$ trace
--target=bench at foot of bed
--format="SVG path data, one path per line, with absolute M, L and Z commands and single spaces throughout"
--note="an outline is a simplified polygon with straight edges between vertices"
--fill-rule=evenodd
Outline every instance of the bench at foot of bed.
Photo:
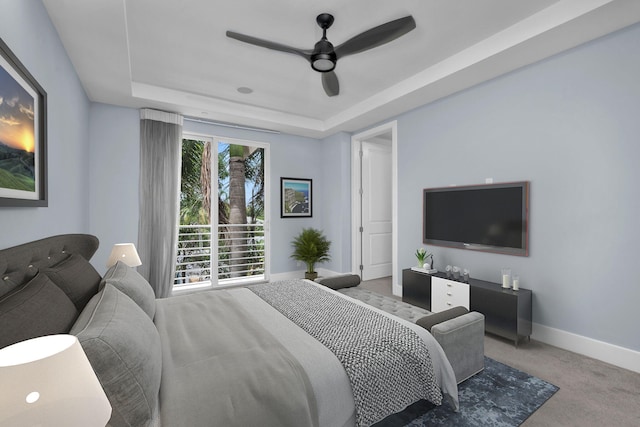
M 455 373 L 456 381 L 460 383 L 484 369 L 484 315 L 478 312 L 470 312 L 463 307 L 455 307 L 437 314 L 390 297 L 359 287 L 360 279 L 358 275 L 342 275 L 332 277 L 316 279 L 317 282 L 384 311 L 424 327 L 428 329 L 443 349 Z

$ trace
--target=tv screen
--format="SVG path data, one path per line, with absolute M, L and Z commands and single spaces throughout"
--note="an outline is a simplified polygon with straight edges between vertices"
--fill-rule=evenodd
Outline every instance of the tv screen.
M 423 214 L 423 240 L 426 244 L 526 256 L 528 255 L 528 210 L 529 182 L 524 182 L 494 184 L 424 189 Z

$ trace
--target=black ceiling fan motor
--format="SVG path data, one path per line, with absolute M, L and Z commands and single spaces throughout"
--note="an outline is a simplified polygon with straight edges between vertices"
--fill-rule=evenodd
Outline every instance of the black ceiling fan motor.
M 310 58 L 312 68 L 317 71 L 325 73 L 332 71 L 335 67 L 337 59 L 333 44 L 327 40 L 326 35 L 327 28 L 330 28 L 334 21 L 334 17 L 330 14 L 324 13 L 317 16 L 316 21 L 323 31 L 322 39 L 316 43 Z

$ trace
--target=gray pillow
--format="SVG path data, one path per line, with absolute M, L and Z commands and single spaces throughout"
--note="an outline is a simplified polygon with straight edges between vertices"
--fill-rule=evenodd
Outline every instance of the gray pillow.
M 106 283 L 110 283 L 128 296 L 142 308 L 153 321 L 156 309 L 155 294 L 152 288 L 145 278 L 139 274 L 136 270 L 128 266 L 121 261 L 117 261 L 104 275 L 101 285 L 102 287 Z
M 114 427 L 125 426 L 148 426 L 157 410 L 162 364 L 160 337 L 154 325 L 147 315 L 127 296 L 111 285 L 107 283 L 102 291 L 93 297 L 82 312 L 70 332 L 77 336 L 112 406 L 112 413 L 109 425 Z
M 443 322 L 460 316 L 468 313 L 469 312 L 465 307 L 461 306 L 457 306 L 440 312 L 430 314 L 420 318 L 421 319 L 416 320 L 416 324 L 430 331 L 433 326 Z
M 361 280 L 359 275 L 351 274 L 344 274 L 340 275 L 317 279 L 314 281 L 335 290 L 344 288 L 353 287 L 359 285 Z
M 0 298 L 0 323 L 2 331 L 0 335 L 0 348 L 31 338 L 52 334 L 67 333 L 78 315 L 78 310 L 64 292 L 59 288 L 44 274 L 38 273 L 35 277 L 21 287 Z
M 71 300 L 79 310 L 82 310 L 91 297 L 97 293 L 101 278 L 99 274 L 89 262 L 79 254 L 74 253 L 57 264 L 51 267 L 41 269 L 41 272 L 47 275 Z

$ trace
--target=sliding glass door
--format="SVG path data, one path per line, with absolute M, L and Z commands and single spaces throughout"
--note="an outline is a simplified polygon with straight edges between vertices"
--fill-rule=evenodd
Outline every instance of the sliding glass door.
M 180 217 L 178 235 L 178 253 L 174 290 L 267 281 L 269 277 L 268 249 L 269 245 L 268 225 L 269 187 L 268 173 L 269 145 L 262 143 L 186 134 L 183 140 L 180 205 Z

